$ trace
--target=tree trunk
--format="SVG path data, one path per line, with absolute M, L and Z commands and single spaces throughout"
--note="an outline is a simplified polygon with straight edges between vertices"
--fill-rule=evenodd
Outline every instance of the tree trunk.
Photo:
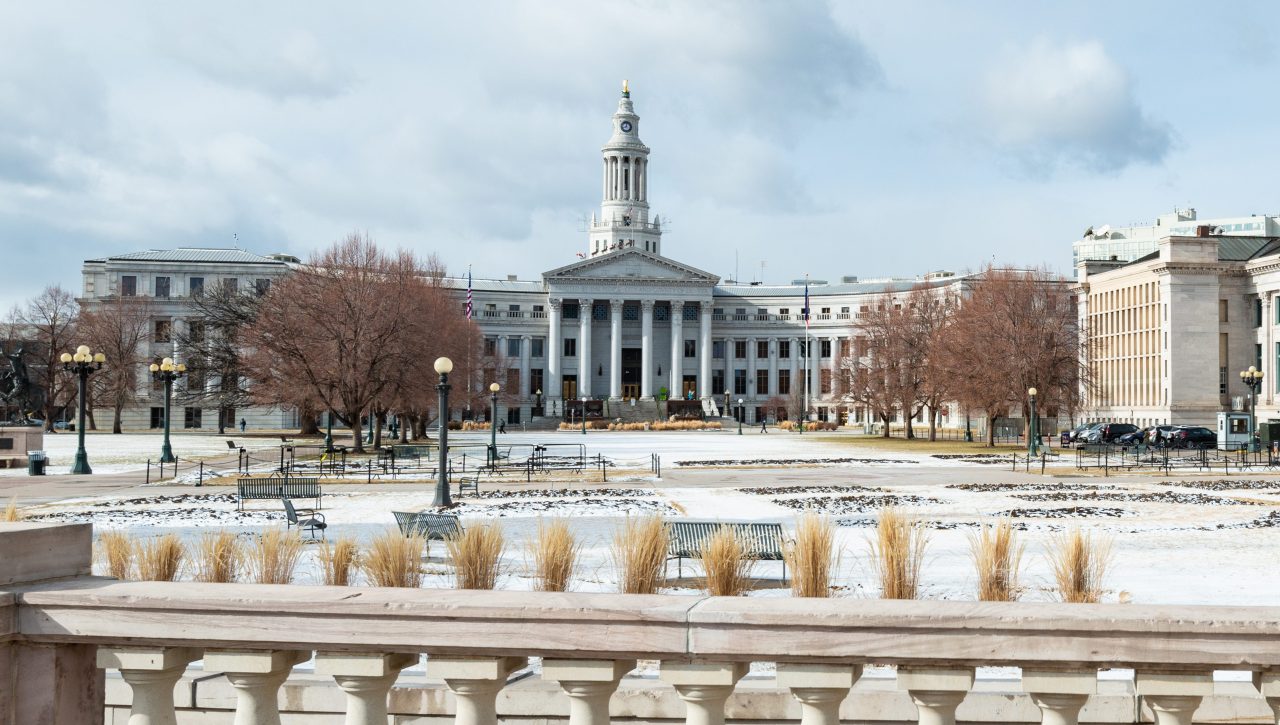
M 937 419 L 938 415 L 936 410 L 934 408 L 930 408 L 929 413 L 929 427 L 928 440 L 934 443 L 937 439 Z
M 903 407 L 904 429 L 904 436 L 908 441 L 915 438 L 913 425 L 914 415 L 910 405 L 904 401 Z
M 118 402 L 114 407 L 113 415 L 112 434 L 122 434 L 121 417 L 123 404 Z
M 382 434 L 385 421 L 385 412 L 380 411 L 371 416 L 371 425 L 373 425 L 373 447 L 375 451 L 381 448 L 382 444 Z
M 403 444 L 407 444 L 409 439 L 409 426 L 412 419 L 409 414 L 402 414 L 398 416 L 399 430 L 399 443 Z
M 891 416 L 885 414 L 881 414 L 880 417 L 884 425 L 882 437 L 888 439 L 890 436 Z
M 992 418 L 988 415 L 987 435 L 986 437 L 987 441 L 986 445 L 990 448 L 994 448 L 995 429 Z
M 363 441 L 362 428 L 362 423 L 359 415 L 352 415 L 350 419 L 349 429 L 352 435 L 352 443 L 351 452 L 356 453 L 365 453 Z
M 314 436 L 319 434 L 319 430 L 318 417 L 313 409 L 309 406 L 302 406 L 299 411 L 300 429 L 299 436 Z

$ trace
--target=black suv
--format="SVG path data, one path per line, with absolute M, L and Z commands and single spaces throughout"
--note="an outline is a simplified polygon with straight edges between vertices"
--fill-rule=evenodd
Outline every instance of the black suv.
M 1186 426 L 1177 428 L 1167 434 L 1166 438 L 1170 446 L 1178 448 L 1214 448 L 1217 444 L 1216 432 L 1204 427 Z
M 1137 426 L 1126 423 L 1106 423 L 1081 434 L 1079 438 L 1080 442 L 1092 444 L 1107 443 L 1114 443 L 1120 436 L 1137 431 Z

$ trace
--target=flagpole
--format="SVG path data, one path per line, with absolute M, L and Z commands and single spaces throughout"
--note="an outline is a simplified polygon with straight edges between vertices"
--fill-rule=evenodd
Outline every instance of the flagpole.
M 810 314 L 811 316 L 809 293 L 809 276 L 806 272 L 805 282 L 804 319 L 806 328 L 804 364 L 806 368 L 802 371 L 803 389 L 803 407 L 799 429 L 802 434 L 808 416 L 810 392 L 810 373 L 812 352 L 810 334 Z

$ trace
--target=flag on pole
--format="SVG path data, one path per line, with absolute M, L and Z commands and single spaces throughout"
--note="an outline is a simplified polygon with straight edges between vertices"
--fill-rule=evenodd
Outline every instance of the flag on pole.
M 802 308 L 802 313 L 807 330 L 810 326 L 810 309 L 809 286 L 808 280 L 806 276 L 804 299 L 804 304 Z
M 466 293 L 466 300 L 465 307 L 466 317 L 469 321 L 473 316 L 473 304 L 472 281 L 472 276 L 471 269 L 469 266 L 468 273 L 468 283 Z

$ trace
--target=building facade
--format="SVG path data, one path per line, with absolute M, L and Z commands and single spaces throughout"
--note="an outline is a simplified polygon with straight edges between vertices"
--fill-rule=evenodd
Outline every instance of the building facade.
M 1151 224 L 1135 224 L 1124 226 L 1103 225 L 1086 229 L 1083 237 L 1073 243 L 1073 265 L 1078 269 L 1081 263 L 1087 261 L 1110 261 L 1129 262 L 1156 252 L 1160 240 L 1167 237 L 1196 236 L 1198 228 L 1207 227 L 1212 235 L 1222 236 L 1269 237 L 1280 236 L 1280 215 L 1255 215 L 1199 220 L 1195 208 L 1185 208 L 1161 215 Z

